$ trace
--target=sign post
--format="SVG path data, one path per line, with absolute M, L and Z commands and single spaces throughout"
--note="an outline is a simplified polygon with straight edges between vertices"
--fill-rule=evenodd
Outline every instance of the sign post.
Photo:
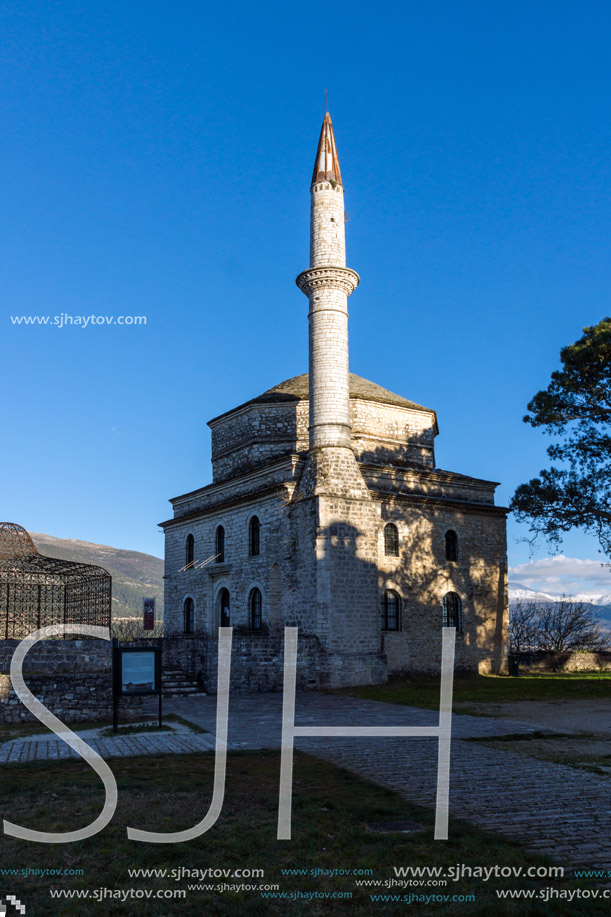
M 161 647 L 161 640 L 155 641 L 147 641 L 147 646 L 135 646 L 120 647 L 116 638 L 113 641 L 113 731 L 118 732 L 119 702 L 122 697 L 158 695 L 159 701 L 158 723 L 161 729 L 162 721 Z

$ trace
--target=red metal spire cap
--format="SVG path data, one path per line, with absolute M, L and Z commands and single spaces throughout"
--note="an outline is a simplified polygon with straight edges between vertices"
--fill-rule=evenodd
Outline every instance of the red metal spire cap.
M 312 184 L 320 181 L 331 180 L 336 182 L 342 186 L 341 175 L 337 150 L 331 118 L 327 110 L 321 130 L 313 173 Z

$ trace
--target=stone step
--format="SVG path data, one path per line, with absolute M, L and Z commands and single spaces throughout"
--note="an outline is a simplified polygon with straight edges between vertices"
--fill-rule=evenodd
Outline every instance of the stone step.
M 206 696 L 206 692 L 201 690 L 201 685 L 194 679 L 186 675 L 182 670 L 175 668 L 164 668 L 162 672 L 162 685 L 164 696 L 185 697 L 191 697 Z
M 161 674 L 163 680 L 191 681 L 194 680 L 189 678 L 182 673 L 176 672 L 169 673 L 165 672 Z
M 162 685 L 164 694 L 201 694 L 201 691 L 192 685 Z

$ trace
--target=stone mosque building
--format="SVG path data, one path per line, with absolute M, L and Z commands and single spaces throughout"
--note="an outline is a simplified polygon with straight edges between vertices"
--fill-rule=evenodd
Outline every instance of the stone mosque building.
M 311 184 L 310 266 L 295 281 L 308 300 L 309 372 L 283 382 L 211 421 L 213 483 L 171 500 L 174 516 L 165 523 L 165 633 L 191 639 L 191 670 L 213 691 L 218 626 L 233 626 L 232 687 L 238 690 L 272 690 L 282 685 L 283 627 L 299 627 L 298 684 L 310 687 L 384 683 L 392 673 L 439 673 L 443 626 L 456 626 L 456 670 L 499 671 L 505 664 L 507 621 L 506 511 L 493 503 L 496 484 L 436 468 L 434 446 L 438 430 L 436 412 L 349 372 L 347 300 L 360 281 L 357 273 L 346 266 L 343 185 L 331 117 L 325 114 Z

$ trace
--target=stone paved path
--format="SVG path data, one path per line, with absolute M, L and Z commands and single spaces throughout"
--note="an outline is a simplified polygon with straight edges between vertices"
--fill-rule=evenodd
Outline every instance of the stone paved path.
M 466 741 L 466 739 L 533 732 L 533 723 L 454 714 L 451 762 L 450 814 L 505 835 L 568 866 L 579 865 L 611 869 L 611 779 L 564 765 L 543 761 L 509 751 L 501 751 Z M 436 792 L 437 748 L 436 739 L 355 739 L 310 737 L 295 739 L 296 747 L 394 790 L 411 802 L 433 806 Z M 436 725 L 437 715 L 434 711 L 344 697 L 306 692 L 297 696 L 296 723 L 302 725 Z M 279 747 L 280 738 L 281 695 L 261 694 L 231 697 L 229 720 L 229 740 L 233 748 Z M 209 730 L 215 731 L 215 698 L 169 699 L 167 709 Z
M 611 778 L 511 752 L 484 747 L 466 739 L 530 733 L 536 728 L 530 722 L 454 714 L 451 762 L 450 814 L 512 838 L 569 866 L 578 865 L 611 869 Z M 433 807 L 436 793 L 437 741 L 429 738 L 392 738 L 358 739 L 309 737 L 296 739 L 296 747 L 394 790 L 411 802 Z M 81 735 L 103 757 L 150 754 L 180 754 L 213 750 L 216 727 L 216 697 L 200 697 L 167 699 L 164 709 L 208 730 L 207 734 L 193 734 L 183 728 L 169 733 L 129 735 L 101 738 L 90 731 Z M 297 696 L 296 719 L 297 725 L 436 725 L 438 715 L 433 711 L 307 691 Z M 229 747 L 235 749 L 279 748 L 281 733 L 281 694 L 232 695 L 229 716 Z M 76 757 L 70 748 L 53 736 L 14 739 L 0 746 L 0 763 L 11 764 Z
M 214 750 L 215 744 L 214 735 L 195 734 L 186 730 L 159 733 L 147 732 L 137 735 L 131 734 L 123 736 L 98 737 L 96 729 L 78 733 L 93 749 L 105 759 L 120 756 L 135 756 L 153 754 L 181 754 Z M 35 761 L 54 761 L 80 757 L 66 743 L 50 733 L 44 736 L 30 736 L 7 741 L 0 746 L 0 764 L 20 764 Z

